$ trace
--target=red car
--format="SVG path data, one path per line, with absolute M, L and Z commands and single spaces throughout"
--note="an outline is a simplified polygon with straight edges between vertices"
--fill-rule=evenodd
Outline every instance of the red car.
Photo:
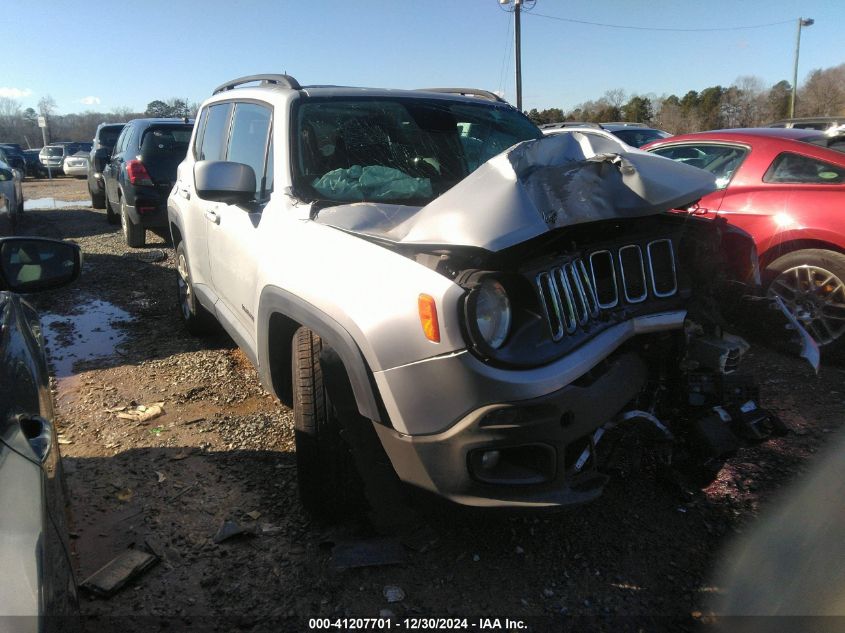
M 845 149 L 841 138 L 830 137 L 817 130 L 755 128 L 713 131 L 676 136 L 647 144 L 641 149 L 704 169 L 716 175 L 718 188 L 687 212 L 713 217 L 720 216 L 749 233 L 755 239 L 764 280 L 771 294 L 779 295 L 818 343 L 837 353 L 845 351 Z

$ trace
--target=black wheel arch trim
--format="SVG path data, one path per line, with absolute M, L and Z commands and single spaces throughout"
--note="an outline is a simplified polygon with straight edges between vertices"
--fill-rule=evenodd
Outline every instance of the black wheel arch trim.
M 301 298 L 281 288 L 274 286 L 267 286 L 262 291 L 259 302 L 257 344 L 259 376 L 265 388 L 280 396 L 274 384 L 271 373 L 269 332 L 271 315 L 278 314 L 294 321 L 300 325 L 309 328 L 323 339 L 327 345 L 337 352 L 347 372 L 359 413 L 370 420 L 389 425 L 389 421 L 374 384 L 372 373 L 360 349 L 351 334 L 339 323 L 320 309 Z

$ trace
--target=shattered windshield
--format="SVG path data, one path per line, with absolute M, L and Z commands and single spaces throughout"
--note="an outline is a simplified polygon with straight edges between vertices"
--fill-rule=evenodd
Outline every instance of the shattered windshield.
M 297 109 L 295 162 L 296 186 L 299 196 L 308 200 L 320 199 L 341 202 L 373 201 L 412 204 L 426 204 L 453 186 L 486 161 L 518 142 L 542 137 L 540 130 L 520 113 L 509 107 L 431 99 L 314 99 L 303 102 Z

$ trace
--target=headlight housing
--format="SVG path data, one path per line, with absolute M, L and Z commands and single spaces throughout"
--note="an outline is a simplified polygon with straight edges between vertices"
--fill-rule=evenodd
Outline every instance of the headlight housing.
M 504 286 L 497 279 L 490 277 L 486 277 L 472 290 L 467 298 L 467 316 L 471 330 L 474 335 L 475 342 L 494 350 L 499 349 L 504 343 L 510 331 L 512 316 L 510 301 Z

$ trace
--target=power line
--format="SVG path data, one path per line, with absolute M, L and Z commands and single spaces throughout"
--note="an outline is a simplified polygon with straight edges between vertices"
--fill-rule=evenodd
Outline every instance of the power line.
M 507 61 L 510 57 L 513 41 L 511 35 L 513 19 L 512 16 L 508 21 L 506 37 L 506 44 L 504 48 L 504 53 L 500 73 L 499 82 L 499 86 L 502 92 L 503 96 L 506 89 L 506 83 L 505 76 Z
M 566 22 L 594 26 L 619 29 L 645 31 L 676 32 L 704 32 L 733 31 L 765 28 L 787 24 L 792 24 L 795 20 L 788 20 L 763 24 L 732 27 L 696 28 L 645 27 L 603 23 L 567 18 L 539 13 L 534 11 L 525 13 L 527 15 Z

